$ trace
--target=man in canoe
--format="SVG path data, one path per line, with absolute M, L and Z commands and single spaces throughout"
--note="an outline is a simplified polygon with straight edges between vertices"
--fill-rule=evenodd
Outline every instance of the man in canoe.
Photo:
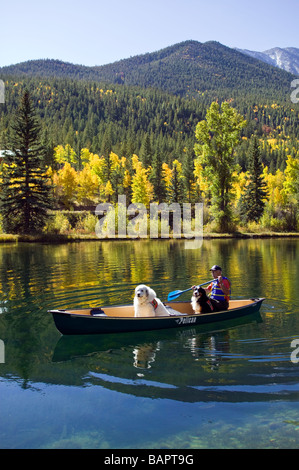
M 229 278 L 222 276 L 222 268 L 218 265 L 214 265 L 210 270 L 212 273 L 214 279 L 209 286 L 205 289 L 207 293 L 210 293 L 210 298 L 214 300 L 217 305 L 217 311 L 227 310 L 229 306 L 229 302 L 231 291 Z

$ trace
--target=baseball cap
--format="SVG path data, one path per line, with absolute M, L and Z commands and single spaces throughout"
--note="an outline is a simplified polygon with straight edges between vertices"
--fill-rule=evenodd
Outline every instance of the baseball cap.
M 218 270 L 222 271 L 222 269 L 219 265 L 215 265 L 209 270 L 211 271 Z

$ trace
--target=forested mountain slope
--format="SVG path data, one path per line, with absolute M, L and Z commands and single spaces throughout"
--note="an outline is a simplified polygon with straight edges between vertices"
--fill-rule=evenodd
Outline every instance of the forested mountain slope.
M 263 94 L 265 98 L 279 97 L 279 99 L 286 99 L 290 88 L 290 83 L 294 77 L 292 74 L 237 51 L 214 41 L 203 43 L 195 41 L 186 41 L 151 53 L 140 55 L 102 66 L 89 67 L 81 65 L 76 65 L 55 60 L 35 60 L 0 68 L 0 75 L 12 75 L 16 76 L 68 78 L 78 80 L 89 80 L 146 87 L 156 88 L 182 96 L 197 96 L 202 93 L 207 92 L 211 93 L 216 92 L 226 96 L 253 93 L 257 96 Z
M 247 119 L 247 126 L 242 133 L 242 144 L 236 157 L 242 168 L 246 168 L 246 158 L 250 138 L 254 131 L 267 142 L 271 137 L 272 143 L 263 147 L 263 162 L 273 168 L 284 168 L 287 149 L 298 149 L 299 133 L 299 107 L 290 101 L 291 81 L 295 78 L 291 74 L 212 41 L 203 44 L 195 41 L 187 41 L 158 51 L 134 57 L 100 67 L 80 66 L 53 60 L 32 61 L 0 69 L 0 77 L 5 83 L 5 104 L 0 105 L 0 148 L 5 148 L 5 143 L 9 138 L 8 129 L 25 88 L 29 89 L 42 125 L 44 140 L 47 144 L 50 163 L 54 146 L 70 144 L 78 155 L 83 147 L 98 154 L 105 154 L 112 150 L 120 155 L 131 155 L 135 153 L 149 161 L 159 151 L 164 162 L 169 162 L 193 152 L 196 124 L 205 117 L 206 110 L 213 100 L 228 100 Z M 275 146 L 272 139 L 277 139 Z

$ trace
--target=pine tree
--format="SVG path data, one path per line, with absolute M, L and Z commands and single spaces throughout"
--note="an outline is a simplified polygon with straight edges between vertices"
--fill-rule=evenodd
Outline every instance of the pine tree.
M 51 207 L 51 188 L 44 164 L 44 158 L 45 148 L 41 146 L 39 139 L 40 128 L 36 118 L 35 113 L 30 97 L 29 92 L 25 91 L 22 98 L 21 103 L 14 120 L 12 127 L 12 134 L 11 143 L 4 159 L 3 180 L 0 196 L 0 209 L 3 219 L 3 227 L 6 232 L 27 234 L 36 232 L 43 227 L 48 216 L 47 212 Z
M 189 148 L 187 148 L 185 153 L 185 157 L 183 161 L 182 168 L 184 178 L 186 195 L 188 203 L 189 202 L 193 202 L 194 196 L 195 190 L 194 192 L 195 187 L 194 164 L 194 156 L 193 149 Z
M 153 186 L 153 187 L 155 202 L 161 203 L 165 199 L 166 195 L 166 187 L 165 182 L 163 178 L 162 171 L 162 162 L 163 164 L 161 153 L 158 149 L 153 158 L 152 166 L 152 170 L 149 179 Z
M 184 201 L 185 192 L 184 183 L 184 178 L 182 174 L 182 166 L 178 160 L 174 160 L 173 164 L 172 175 L 171 183 L 169 189 L 169 202 L 172 203 L 183 203 Z
M 265 199 L 268 193 L 265 191 L 266 185 L 263 176 L 263 169 L 257 137 L 255 135 L 249 153 L 248 169 L 249 171 L 249 183 L 247 186 L 241 201 L 241 215 L 245 222 L 252 221 L 258 222 L 263 213 L 265 204 Z
M 152 153 L 152 149 L 151 145 L 150 136 L 146 133 L 142 144 L 140 157 L 143 165 L 145 168 L 149 167 L 152 163 L 152 157 L 153 157 Z

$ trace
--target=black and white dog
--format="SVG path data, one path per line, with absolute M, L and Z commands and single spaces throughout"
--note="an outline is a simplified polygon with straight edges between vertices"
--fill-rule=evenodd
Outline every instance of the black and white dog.
M 193 309 L 195 313 L 210 313 L 217 310 L 217 307 L 215 301 L 207 296 L 205 289 L 199 286 L 195 286 L 193 289 L 193 294 L 191 300 L 191 304 Z

